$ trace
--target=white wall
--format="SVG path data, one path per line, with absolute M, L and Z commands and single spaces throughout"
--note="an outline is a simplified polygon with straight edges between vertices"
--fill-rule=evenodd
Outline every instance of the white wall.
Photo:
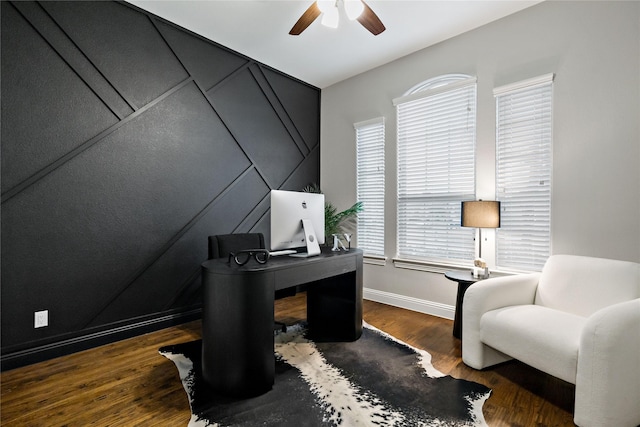
M 334 85 L 322 91 L 321 127 L 321 186 L 328 200 L 340 208 L 346 208 L 356 200 L 355 149 L 353 123 L 381 116 L 386 118 L 386 256 L 390 259 L 385 266 L 366 265 L 364 280 L 370 296 L 389 297 L 400 305 L 422 305 L 426 312 L 455 305 L 456 285 L 438 274 L 396 268 L 390 260 L 395 256 L 396 142 L 396 119 L 392 101 L 417 83 L 442 74 L 461 73 L 478 76 L 477 193 L 478 198 L 491 198 L 494 192 L 495 116 L 492 88 L 548 73 L 554 73 L 554 159 L 552 213 L 552 252 L 576 254 L 640 261 L 640 2 L 553 2 L 542 3 L 508 17 Z M 483 243 L 483 256 L 489 250 Z

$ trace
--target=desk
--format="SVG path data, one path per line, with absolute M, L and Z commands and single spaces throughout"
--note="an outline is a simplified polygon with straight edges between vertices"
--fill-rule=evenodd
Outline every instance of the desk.
M 204 380 L 218 393 L 245 397 L 258 395 L 271 390 L 275 375 L 275 364 L 273 330 L 274 312 L 274 291 L 307 283 L 307 317 L 309 337 L 315 341 L 356 341 L 362 334 L 362 272 L 363 252 L 357 248 L 346 252 L 323 251 L 321 255 L 309 258 L 273 257 L 265 264 L 259 264 L 252 260 L 243 266 L 228 264 L 226 259 L 214 259 L 202 263 L 203 293 L 202 349 L 202 367 Z

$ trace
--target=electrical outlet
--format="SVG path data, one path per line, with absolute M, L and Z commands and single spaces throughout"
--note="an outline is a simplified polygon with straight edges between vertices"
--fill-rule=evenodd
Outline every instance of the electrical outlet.
M 44 311 L 39 311 L 35 312 L 34 319 L 34 328 L 37 328 L 44 327 L 48 326 L 48 310 L 42 310 Z

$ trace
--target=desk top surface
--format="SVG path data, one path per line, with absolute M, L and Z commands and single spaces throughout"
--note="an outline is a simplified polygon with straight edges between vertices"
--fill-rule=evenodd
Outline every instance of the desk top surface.
M 227 258 L 223 258 L 208 260 L 202 263 L 202 268 L 210 272 L 218 274 L 236 274 L 261 273 L 290 268 L 310 266 L 325 263 L 333 263 L 337 261 L 345 261 L 349 262 L 353 258 L 354 269 L 357 257 L 362 257 L 363 253 L 361 249 L 353 248 L 347 251 L 339 251 L 333 252 L 325 248 L 320 255 L 306 258 L 294 257 L 286 255 L 272 257 L 264 264 L 257 263 L 253 258 L 245 265 L 239 266 L 233 262 L 229 263 Z

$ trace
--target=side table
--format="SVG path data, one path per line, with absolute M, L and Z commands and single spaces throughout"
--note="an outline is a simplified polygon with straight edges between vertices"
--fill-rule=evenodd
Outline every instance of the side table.
M 458 286 L 454 319 L 453 336 L 457 338 L 461 339 L 462 335 L 462 305 L 465 292 L 471 285 L 480 280 L 484 280 L 481 278 L 474 278 L 471 271 L 465 271 L 457 270 L 455 271 L 449 271 L 445 272 L 445 277 L 450 280 L 457 282 Z

